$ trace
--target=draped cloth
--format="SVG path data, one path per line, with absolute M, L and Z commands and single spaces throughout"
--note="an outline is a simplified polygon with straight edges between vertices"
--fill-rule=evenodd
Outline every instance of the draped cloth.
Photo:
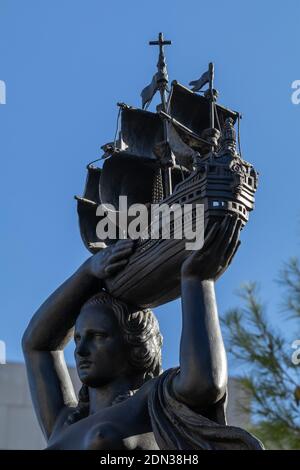
M 178 372 L 178 368 L 167 370 L 157 379 L 148 401 L 148 406 L 154 435 L 158 445 L 161 450 L 263 450 L 263 446 L 261 442 L 249 433 L 241 428 L 226 425 L 225 412 L 225 398 L 215 404 L 209 413 L 209 418 L 204 416 L 177 400 L 172 392 L 172 380 Z

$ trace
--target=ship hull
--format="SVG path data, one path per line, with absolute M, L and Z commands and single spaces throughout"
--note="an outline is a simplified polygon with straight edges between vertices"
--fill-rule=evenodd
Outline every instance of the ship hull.
M 183 262 L 192 252 L 186 248 L 187 239 L 173 239 L 171 229 L 171 239 L 143 240 L 138 243 L 136 250 L 131 256 L 125 268 L 115 276 L 106 280 L 106 288 L 111 295 L 125 302 L 144 308 L 153 308 L 178 298 L 181 292 L 181 266 Z M 220 164 L 216 166 L 207 164 L 193 173 L 185 180 L 177 185 L 172 195 L 161 202 L 170 206 L 176 203 L 182 205 L 188 203 L 193 205 L 204 204 L 204 220 L 200 221 L 197 226 L 203 231 L 209 229 L 217 220 L 221 223 L 226 214 L 235 214 L 242 222 L 242 227 L 247 223 L 249 212 L 253 209 L 254 199 L 254 189 L 249 186 L 246 179 L 235 183 L 235 176 L 233 172 L 228 172 L 228 161 L 227 164 Z M 192 227 L 196 227 L 197 212 L 193 210 L 192 221 Z

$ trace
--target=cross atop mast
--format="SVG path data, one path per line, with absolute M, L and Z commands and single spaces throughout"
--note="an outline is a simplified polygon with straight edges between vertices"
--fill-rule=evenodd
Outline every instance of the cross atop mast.
M 158 40 L 149 41 L 149 45 L 159 46 L 159 57 L 157 65 L 158 72 L 157 77 L 157 83 L 160 91 L 163 111 L 166 111 L 166 102 L 167 104 L 166 94 L 168 82 L 168 76 L 166 63 L 166 59 L 164 51 L 164 46 L 173 44 L 170 40 L 165 40 L 162 32 L 160 32 L 158 36 Z

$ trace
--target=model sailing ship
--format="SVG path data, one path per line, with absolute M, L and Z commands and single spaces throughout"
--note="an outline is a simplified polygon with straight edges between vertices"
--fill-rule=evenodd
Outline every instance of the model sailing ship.
M 216 103 L 218 93 L 213 87 L 214 75 L 214 65 L 209 63 L 209 69 L 196 81 L 190 83 L 192 90 L 174 81 L 169 85 L 164 49 L 164 45 L 172 44 L 160 33 L 157 41 L 152 41 L 148 44 L 159 46 L 158 70 L 151 82 L 142 92 L 142 110 L 118 102 L 121 125 L 118 139 L 103 146 L 105 162 L 102 169 L 89 163 L 86 185 L 83 197 L 77 197 L 80 227 L 83 243 L 93 253 L 118 240 L 98 240 L 95 227 L 99 221 L 95 211 L 100 204 L 111 204 L 118 209 L 119 195 L 127 195 L 128 205 L 137 204 L 194 204 L 203 204 L 206 231 L 216 221 L 222 221 L 227 214 L 236 214 L 245 226 L 254 204 L 254 196 L 257 186 L 257 173 L 251 164 L 242 159 L 237 149 L 235 126 L 238 122 L 238 141 L 240 114 Z M 174 219 L 170 239 L 140 239 L 126 267 L 116 275 L 106 281 L 106 288 L 112 296 L 140 307 L 155 307 L 180 296 L 180 270 L 182 262 L 191 252 L 185 249 L 186 238 L 176 239 L 171 235 L 177 227 Z M 155 93 L 160 92 L 161 102 L 154 113 L 147 110 Z M 190 223 L 195 226 L 196 211 L 193 211 Z M 201 91 L 208 84 L 207 91 Z

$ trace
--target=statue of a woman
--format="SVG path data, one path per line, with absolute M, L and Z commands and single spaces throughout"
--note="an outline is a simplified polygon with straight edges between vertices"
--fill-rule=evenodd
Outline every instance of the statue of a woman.
M 182 265 L 181 273 L 183 321 L 180 350 L 180 367 L 161 372 L 161 336 L 156 318 L 150 310 L 139 310 L 110 297 L 99 285 L 125 265 L 134 247 L 132 240 L 123 240 L 91 257 L 61 286 L 50 296 L 33 317 L 23 337 L 23 347 L 33 402 L 40 425 L 51 449 L 171 449 L 260 449 L 262 444 L 244 430 L 226 425 L 225 410 L 227 379 L 226 357 L 219 324 L 213 283 L 229 265 L 239 244 L 240 221 L 228 216 L 222 225 L 214 225 L 200 251 L 193 252 Z M 78 374 L 83 385 L 77 402 L 64 359 L 63 350 L 75 330 L 75 357 Z

